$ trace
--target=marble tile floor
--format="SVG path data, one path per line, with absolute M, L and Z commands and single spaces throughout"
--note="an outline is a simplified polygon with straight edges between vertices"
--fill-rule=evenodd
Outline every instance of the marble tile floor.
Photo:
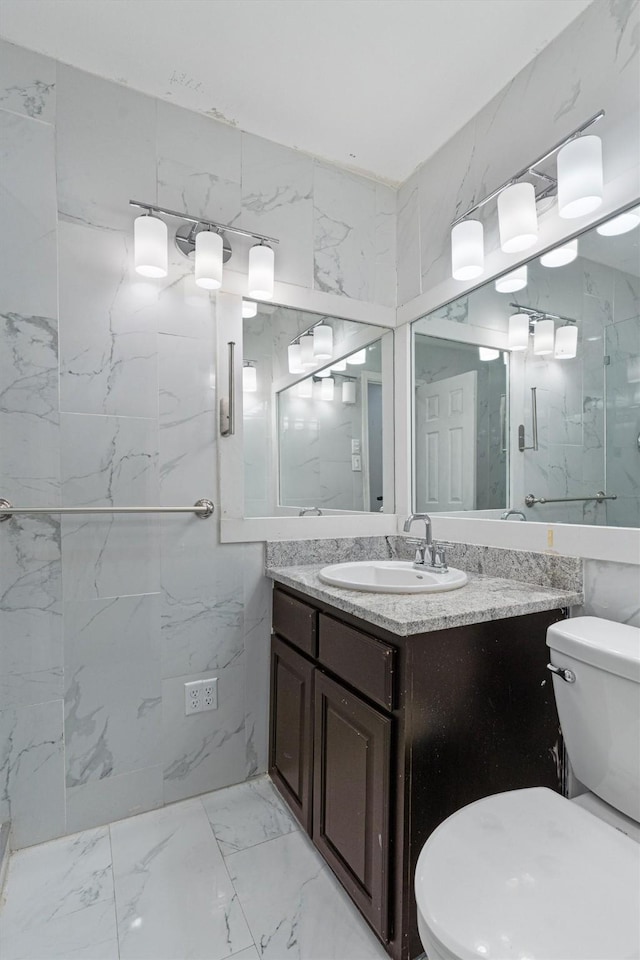
M 0 957 L 4 960 L 223 960 L 384 960 L 388 956 L 265 777 L 13 853 L 0 912 Z

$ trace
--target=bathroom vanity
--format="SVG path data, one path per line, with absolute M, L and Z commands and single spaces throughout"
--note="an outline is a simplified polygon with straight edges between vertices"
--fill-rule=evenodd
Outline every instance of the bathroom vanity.
M 318 566 L 271 569 L 274 580 L 271 685 L 270 775 L 310 838 L 395 960 L 406 960 L 423 952 L 417 934 L 413 878 L 417 857 L 427 837 L 451 813 L 472 801 L 497 792 L 538 785 L 563 792 L 562 749 L 545 644 L 546 628 L 566 616 L 566 607 L 581 600 L 575 591 L 537 587 L 502 579 L 472 576 L 466 589 L 429 597 L 366 594 L 325 586 L 318 578 Z

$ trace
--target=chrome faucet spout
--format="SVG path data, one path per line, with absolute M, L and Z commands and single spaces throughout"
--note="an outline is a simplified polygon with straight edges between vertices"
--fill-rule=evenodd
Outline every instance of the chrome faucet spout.
M 413 522 L 417 520 L 425 523 L 425 538 L 418 539 L 408 538 L 406 542 L 417 545 L 414 561 L 414 566 L 421 568 L 428 566 L 430 570 L 442 573 L 448 573 L 444 549 L 438 544 L 433 542 L 432 533 L 432 524 L 430 516 L 426 513 L 410 514 L 403 525 L 403 532 L 409 533 Z
M 410 532 L 411 526 L 414 521 L 423 521 L 425 524 L 425 540 L 427 544 L 431 545 L 432 541 L 432 525 L 430 516 L 425 513 L 420 513 L 416 514 L 412 514 L 404 521 L 403 530 L 406 533 Z

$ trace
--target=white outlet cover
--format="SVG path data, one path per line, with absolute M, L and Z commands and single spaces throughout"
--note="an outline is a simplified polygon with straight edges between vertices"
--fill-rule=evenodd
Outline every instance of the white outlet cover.
M 185 716 L 202 711 L 202 685 L 200 681 L 184 683 L 185 693 Z

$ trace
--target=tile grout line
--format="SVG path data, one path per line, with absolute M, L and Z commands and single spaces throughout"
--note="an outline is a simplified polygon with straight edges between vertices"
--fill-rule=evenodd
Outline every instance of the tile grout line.
M 120 949 L 120 942 L 118 916 L 116 898 L 115 872 L 112 839 L 111 828 L 112 824 L 109 822 L 108 827 L 109 841 L 111 857 L 111 868 L 113 892 L 113 900 L 116 936 L 118 955 L 119 960 L 121 956 Z

